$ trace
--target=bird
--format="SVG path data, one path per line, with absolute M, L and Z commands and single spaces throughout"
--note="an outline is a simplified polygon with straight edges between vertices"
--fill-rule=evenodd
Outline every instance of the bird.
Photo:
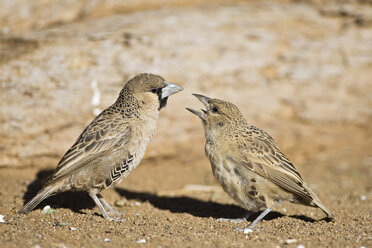
M 120 215 L 101 195 L 101 191 L 119 183 L 139 164 L 145 153 L 148 144 L 154 133 L 160 110 L 165 107 L 169 96 L 183 90 L 183 88 L 167 81 L 159 75 L 147 73 L 141 73 L 130 79 L 123 87 L 116 101 L 110 106 L 101 112 L 83 131 L 69 150 L 65 153 L 52 174 L 46 181 L 37 195 L 24 205 L 18 212 L 24 214 L 29 212 L 45 199 L 50 196 L 64 191 L 79 191 L 88 192 L 105 219 L 121 221 L 120 217 L 114 218 L 110 215 Z
M 206 109 L 196 110 L 189 108 L 185 108 L 200 118 L 204 128 L 206 140 L 205 147 L 205 153 L 210 161 L 214 176 L 227 194 L 231 197 L 243 208 L 251 212 L 256 212 L 265 209 L 250 225 L 244 228 L 235 228 L 246 234 L 252 232 L 254 227 L 276 206 L 285 201 L 319 208 L 326 214 L 328 219 L 336 218 L 324 205 L 317 196 L 304 181 L 302 177 L 291 162 L 279 149 L 274 139 L 265 131 L 248 123 L 236 105 L 223 100 L 211 98 L 198 94 L 192 94 L 203 103 Z

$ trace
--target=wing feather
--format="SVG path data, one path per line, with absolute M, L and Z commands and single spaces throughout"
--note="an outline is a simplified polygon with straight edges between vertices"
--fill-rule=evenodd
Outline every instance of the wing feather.
M 274 183 L 284 189 L 307 201 L 311 201 L 313 198 L 311 194 L 304 185 L 304 181 L 292 163 L 286 158 L 284 154 L 280 152 L 273 138 L 265 132 L 255 127 L 252 131 L 252 135 L 249 140 L 244 141 L 250 143 L 250 149 L 244 149 L 242 160 L 246 168 Z
M 113 121 L 109 122 L 107 118 L 105 124 L 103 124 L 103 120 L 105 117 L 103 112 L 88 126 L 86 128 L 71 148 L 66 153 L 60 161 L 54 173 L 47 184 L 51 184 L 56 181 L 69 176 L 93 164 L 97 158 L 101 158 L 112 151 L 120 148 L 124 146 L 129 142 L 131 130 L 129 126 L 124 122 Z

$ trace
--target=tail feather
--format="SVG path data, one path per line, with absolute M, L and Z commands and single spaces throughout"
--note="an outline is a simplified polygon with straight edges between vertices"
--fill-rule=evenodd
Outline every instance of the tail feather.
M 47 187 L 38 192 L 38 194 L 34 197 L 19 210 L 18 213 L 22 213 L 25 214 L 29 212 L 35 208 L 38 204 L 48 197 L 54 192 L 54 188 L 52 187 Z
M 331 219 L 335 219 L 335 218 L 334 214 L 327 209 L 318 199 L 314 199 L 313 202 L 316 206 L 320 208 L 327 216 L 327 217 Z
M 308 187 L 307 186 L 307 190 L 312 194 L 313 199 L 312 204 L 314 204 L 314 206 L 318 207 L 326 214 L 329 219 L 335 219 L 335 217 L 333 213 L 326 208 L 314 192 Z

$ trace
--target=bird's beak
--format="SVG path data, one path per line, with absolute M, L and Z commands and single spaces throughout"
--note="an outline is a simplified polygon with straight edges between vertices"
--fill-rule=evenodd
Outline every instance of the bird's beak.
M 189 108 L 186 107 L 187 110 L 196 115 L 203 120 L 205 120 L 205 114 L 203 112 L 199 111 Z
M 164 99 L 169 96 L 183 90 L 183 88 L 175 84 L 165 81 L 166 85 L 166 86 L 162 88 L 161 99 Z
M 194 96 L 205 105 L 207 112 L 209 109 L 209 103 L 208 103 L 211 98 L 198 94 L 193 94 L 193 96 Z
M 201 111 L 198 111 L 190 108 L 186 108 L 187 110 L 196 115 L 204 121 L 205 121 L 207 113 L 208 113 L 209 108 L 209 104 L 208 102 L 211 98 L 198 94 L 192 94 L 205 105 L 206 109 L 206 110 L 201 109 Z

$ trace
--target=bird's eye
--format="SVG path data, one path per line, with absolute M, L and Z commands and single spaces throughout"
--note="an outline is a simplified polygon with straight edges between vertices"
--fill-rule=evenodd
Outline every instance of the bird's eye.
M 158 93 L 158 89 L 157 88 L 153 88 L 149 91 L 153 93 Z
M 212 110 L 213 113 L 218 113 L 219 111 L 220 110 L 216 107 L 213 107 Z

